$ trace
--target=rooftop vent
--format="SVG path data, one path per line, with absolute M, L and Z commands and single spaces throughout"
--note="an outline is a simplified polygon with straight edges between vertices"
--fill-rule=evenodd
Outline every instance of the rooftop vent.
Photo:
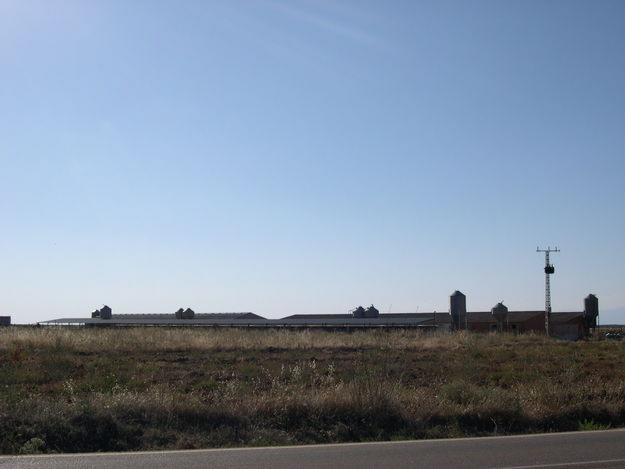
M 497 321 L 503 321 L 505 320 L 508 313 L 508 308 L 501 302 L 498 303 L 498 304 L 494 306 L 491 310 L 491 314 L 494 316 Z
M 364 318 L 365 316 L 365 310 L 361 305 L 354 310 L 352 312 L 354 318 Z
M 105 305 L 100 309 L 99 314 L 100 318 L 104 320 L 110 320 L 112 317 L 112 310 L 109 306 Z
M 188 308 L 187 309 L 179 308 L 175 313 L 175 318 L 178 319 L 193 319 L 195 315 L 194 311 L 192 309 Z
M 366 309 L 364 316 L 366 318 L 375 318 L 379 317 L 379 310 L 372 305 Z

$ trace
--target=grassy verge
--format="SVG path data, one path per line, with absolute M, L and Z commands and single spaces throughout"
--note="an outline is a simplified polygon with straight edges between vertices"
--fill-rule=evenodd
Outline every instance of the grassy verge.
M 190 329 L 136 329 L 116 330 L 7 328 L 0 330 L 0 453 L 99 451 L 311 443 L 470 436 L 617 427 L 625 423 L 625 345 L 617 341 L 565 343 L 537 336 L 477 335 L 423 335 L 415 331 L 361 331 L 350 334 L 316 331 L 262 331 Z

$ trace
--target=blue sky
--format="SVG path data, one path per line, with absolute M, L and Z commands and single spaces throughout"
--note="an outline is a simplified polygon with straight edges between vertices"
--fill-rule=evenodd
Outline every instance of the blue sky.
M 295 313 L 342 313 L 359 304 L 376 304 L 381 311 L 447 311 L 449 293 L 458 288 L 467 294 L 469 309 L 488 309 L 502 299 L 511 309 L 542 308 L 544 300 L 543 258 L 534 251 L 537 245 L 560 245 L 552 286 L 554 310 L 581 309 L 582 299 L 589 291 L 599 295 L 603 322 L 625 320 L 625 3 L 618 1 L 264 1 L 0 1 L 0 314 L 12 314 L 15 322 L 29 322 L 61 316 L 82 316 L 106 302 L 117 312 L 169 312 L 186 305 L 198 311 L 252 311 L 274 317 Z

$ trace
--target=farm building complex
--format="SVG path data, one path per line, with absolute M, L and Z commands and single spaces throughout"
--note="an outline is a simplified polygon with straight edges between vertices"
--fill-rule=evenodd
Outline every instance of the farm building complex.
M 457 290 L 450 297 L 449 312 L 399 313 L 380 313 L 373 305 L 367 309 L 360 307 L 349 314 L 297 314 L 278 319 L 269 319 L 250 312 L 240 312 L 197 314 L 191 308 L 181 309 L 171 314 L 113 314 L 111 308 L 107 306 L 95 311 L 88 318 L 63 318 L 40 322 L 41 325 L 77 325 L 93 327 L 112 326 L 194 326 L 271 328 L 317 328 L 340 329 L 378 328 L 409 328 L 455 330 L 466 330 L 482 332 L 509 332 L 516 333 L 545 331 L 545 322 L 549 321 L 549 329 L 554 336 L 573 340 L 585 337 L 596 327 L 599 312 L 597 296 L 590 294 L 584 300 L 584 310 L 575 312 L 556 312 L 546 315 L 544 311 L 509 311 L 505 305 L 499 303 L 489 311 L 470 312 L 466 310 L 466 296 Z

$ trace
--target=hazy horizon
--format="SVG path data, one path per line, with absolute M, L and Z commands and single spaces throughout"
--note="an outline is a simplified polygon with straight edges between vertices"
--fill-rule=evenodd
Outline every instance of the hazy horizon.
M 552 310 L 581 310 L 587 293 L 598 295 L 602 322 L 625 322 L 625 184 L 625 27 L 624 1 L 418 1 L 376 2 L 293 0 L 165 2 L 1 0 L 0 5 L 0 291 L 0 315 L 10 315 L 16 324 L 62 317 L 83 317 L 106 303 L 117 313 L 172 312 L 183 305 L 198 312 L 247 311 L 278 317 L 298 313 L 344 313 L 358 305 L 375 304 L 382 312 L 447 311 L 449 294 L 456 289 L 465 292 L 469 310 L 487 310 L 501 300 L 513 310 L 544 308 L 543 256 L 535 248 L 558 245 L 563 252 L 553 255 Z

